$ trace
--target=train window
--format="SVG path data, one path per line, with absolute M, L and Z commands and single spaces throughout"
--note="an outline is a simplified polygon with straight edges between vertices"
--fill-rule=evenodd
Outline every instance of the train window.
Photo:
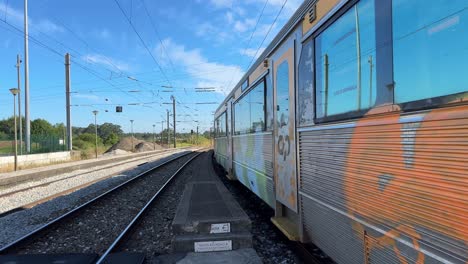
M 240 99 L 235 103 L 234 107 L 235 113 L 234 117 L 235 133 L 236 135 L 243 134 L 259 132 L 265 131 L 265 81 L 261 81 L 252 89 Z
M 219 116 L 216 120 L 216 129 L 215 127 L 216 133 L 216 137 L 223 137 L 227 135 L 226 132 L 226 112 L 225 112 Z
M 468 91 L 468 83 L 465 76 L 468 65 L 468 5 L 466 0 L 434 0 L 429 3 L 424 0 L 405 1 L 401 0 L 393 0 L 393 43 L 394 65 L 395 95 L 395 103 L 403 103 L 436 97 Z
M 242 83 L 241 87 L 241 91 L 243 92 L 247 89 L 249 85 L 249 81 L 248 78 Z
M 298 95 L 297 99 L 298 103 L 298 125 L 305 125 L 312 124 L 314 116 L 313 111 L 314 111 L 313 106 L 314 105 L 313 100 L 313 62 L 314 64 L 313 55 L 313 43 L 312 38 L 303 44 L 299 66 L 298 73 L 299 77 L 298 82 Z
M 320 34 L 315 39 L 316 92 L 316 117 L 321 118 L 329 116 L 368 109 L 374 105 L 376 94 L 376 80 L 375 53 L 376 49 L 375 16 L 374 0 L 361 0 Z
M 266 98 L 265 102 L 266 108 L 266 130 L 272 131 L 274 122 L 273 105 L 273 87 L 271 84 L 272 80 L 271 75 L 267 75 L 265 78 L 265 90 Z

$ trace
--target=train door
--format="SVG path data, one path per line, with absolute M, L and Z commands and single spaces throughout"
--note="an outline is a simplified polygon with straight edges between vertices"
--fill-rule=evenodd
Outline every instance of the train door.
M 234 179 L 233 170 L 232 171 L 233 165 L 233 155 L 232 128 L 233 130 L 232 122 L 233 118 L 232 105 L 232 99 L 230 99 L 227 103 L 227 109 L 226 111 L 227 115 L 226 119 L 227 127 L 227 161 L 226 168 L 225 168 L 228 174 L 228 178 L 233 179 Z
M 274 100 L 274 173 L 276 200 L 276 216 L 286 217 L 287 219 L 296 218 L 298 210 L 297 193 L 297 184 L 295 130 L 295 84 L 294 73 L 295 41 L 291 38 L 283 44 L 272 58 L 273 66 Z

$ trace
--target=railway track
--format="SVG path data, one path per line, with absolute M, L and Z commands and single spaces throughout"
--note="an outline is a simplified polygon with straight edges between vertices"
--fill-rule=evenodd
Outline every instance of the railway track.
M 0 193 L 0 199 L 7 199 L 10 197 L 23 192 L 32 190 L 41 187 L 45 187 L 55 183 L 59 183 L 68 180 L 82 176 L 86 176 L 95 173 L 101 172 L 111 168 L 129 163 L 129 162 L 133 163 L 144 162 L 141 164 L 137 164 L 132 167 L 137 167 L 148 163 L 148 159 L 150 159 L 163 156 L 169 153 L 170 154 L 172 150 L 164 150 L 155 154 L 114 163 L 110 165 L 68 176 L 58 178 L 48 181 L 18 189 L 13 188 L 13 190 L 2 193 Z M 31 208 L 37 205 L 45 202 L 55 198 L 61 196 L 68 194 L 80 189 L 87 187 L 100 181 L 108 179 L 113 177 L 124 171 L 128 170 L 130 168 L 126 168 L 114 173 L 93 179 L 72 187 L 46 196 L 40 199 L 27 203 L 21 205 L 4 212 L 0 213 L 0 216 L 4 216 L 18 211 Z M 177 155 L 177 152 L 173 153 Z
M 162 192 L 168 190 L 168 185 L 172 183 L 174 178 L 184 167 L 182 167 L 170 177 L 157 193 L 155 193 L 135 216 L 132 220 L 108 248 L 104 254 L 102 254 L 96 263 L 105 263 L 109 262 L 114 263 L 115 259 L 120 257 L 120 255 L 113 256 L 112 253 L 129 252 L 139 252 L 148 256 L 148 252 L 143 252 L 141 246 L 149 242 L 150 242 L 139 236 L 132 236 L 132 234 L 138 233 L 146 228 L 148 224 L 152 226 L 156 225 L 154 214 L 160 213 L 159 208 L 158 207 L 154 207 L 157 200 L 161 203 L 165 201 L 168 202 L 166 197 L 166 201 L 162 196 L 164 196 Z M 156 228 L 152 233 L 163 232 L 165 230 L 159 230 Z M 199 155 L 192 157 L 194 159 Z M 169 196 L 171 194 L 166 194 L 165 196 Z M 163 199 L 161 202 L 157 199 Z M 152 211 L 153 216 L 149 211 Z M 137 245 L 135 249 L 135 244 Z
M 64 214 L 18 239 L 0 248 L 0 255 L 13 254 L 71 253 L 92 253 L 104 256 L 110 252 L 124 235 L 162 191 L 194 158 L 202 153 L 190 152 L 167 161 L 151 169 L 144 172 Z M 124 230 L 123 234 L 118 230 Z
M 97 169 L 88 170 L 84 172 L 48 181 L 30 186 L 25 187 L 16 189 L 15 187 L 24 184 L 28 181 L 23 181 L 16 183 L 3 186 L 0 187 L 0 198 L 3 198 L 12 195 L 16 193 L 25 191 L 30 190 L 35 188 L 49 185 L 53 183 L 81 176 L 90 173 L 102 171 L 110 168 L 130 162 L 135 162 L 140 160 L 144 160 L 160 156 L 166 154 L 174 149 L 168 150 L 163 150 L 154 154 L 146 156 L 134 158 L 130 158 L 130 159 L 114 163 L 107 165 L 101 166 Z M 39 181 L 43 179 L 35 179 L 30 182 Z M 14 190 L 4 192 L 4 191 L 10 189 Z M 55 177 L 59 176 L 61 175 L 56 175 Z

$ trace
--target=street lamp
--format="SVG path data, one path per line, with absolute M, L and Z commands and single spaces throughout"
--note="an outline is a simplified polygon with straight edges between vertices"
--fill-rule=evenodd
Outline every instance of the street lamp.
M 19 89 L 15 88 L 11 88 L 10 91 L 11 92 L 13 96 L 14 106 L 14 131 L 15 143 L 14 162 L 14 169 L 16 172 L 18 167 L 17 154 L 18 150 L 17 145 L 18 145 L 17 138 L 17 130 L 16 111 L 16 96 L 19 92 Z
M 98 112 L 99 111 L 95 110 L 91 112 L 94 114 L 95 118 L 95 156 L 97 159 L 98 155 L 98 150 L 97 148 L 98 142 L 97 125 L 97 116 Z
M 156 150 L 155 135 L 155 124 L 153 124 L 153 140 L 154 150 Z
M 133 136 L 134 138 L 133 131 L 133 124 L 134 120 L 130 120 L 131 124 L 131 140 L 132 148 L 132 152 L 134 152 L 134 147 Z

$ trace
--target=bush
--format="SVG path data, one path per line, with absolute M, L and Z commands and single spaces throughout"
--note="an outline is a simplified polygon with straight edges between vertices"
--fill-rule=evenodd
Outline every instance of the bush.
M 114 132 L 110 133 L 108 137 L 104 140 L 104 144 L 108 145 L 112 145 L 116 144 L 119 140 L 118 134 L 117 136 Z

